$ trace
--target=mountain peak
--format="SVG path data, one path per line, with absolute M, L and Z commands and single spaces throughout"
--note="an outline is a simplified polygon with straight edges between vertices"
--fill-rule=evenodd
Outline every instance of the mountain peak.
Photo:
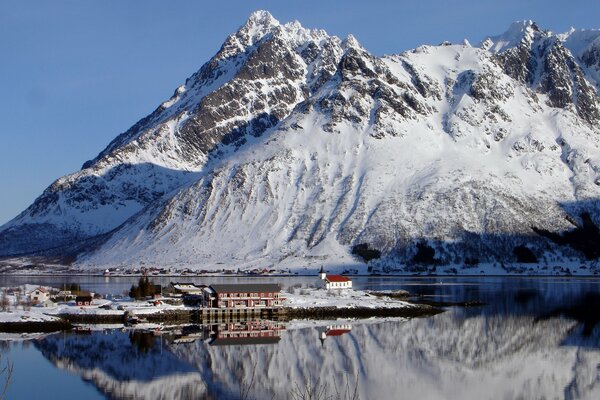
M 365 49 L 355 37 L 351 34 L 349 34 L 343 42 L 344 49 L 348 49 L 352 48 L 361 50 L 366 51 Z
M 252 12 L 251 14 L 246 22 L 238 31 L 235 35 L 243 38 L 241 42 L 249 42 L 245 44 L 252 44 L 259 40 L 266 34 L 273 31 L 275 29 L 280 26 L 280 22 L 273 17 L 268 11 L 262 10 Z
M 510 48 L 518 46 L 525 41 L 527 42 L 531 42 L 536 34 L 537 33 L 541 32 L 537 24 L 531 20 L 514 21 L 505 32 L 499 35 L 486 38 L 485 40 L 480 43 L 480 47 L 493 52 L 498 53 Z
M 277 26 L 280 24 L 279 21 L 274 18 L 268 11 L 264 10 L 258 10 L 251 13 L 249 17 L 244 26 L 253 27 L 262 27 L 269 28 Z

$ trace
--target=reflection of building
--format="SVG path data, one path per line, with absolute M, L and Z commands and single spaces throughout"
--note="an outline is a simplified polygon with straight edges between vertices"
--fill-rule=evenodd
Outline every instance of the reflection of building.
M 210 345 L 222 345 L 275 344 L 280 341 L 281 332 L 286 329 L 283 324 L 277 322 L 264 320 L 262 321 L 253 321 L 241 323 L 226 323 L 211 325 L 210 334 L 211 338 Z
M 175 335 L 174 343 L 190 343 L 194 342 L 198 340 L 204 340 L 209 338 L 209 330 L 206 326 L 194 325 L 189 326 L 183 326 Z
M 322 266 L 319 272 L 319 276 L 321 280 L 322 285 L 324 285 L 326 290 L 335 289 L 347 289 L 352 288 L 352 281 L 348 278 L 341 275 L 336 275 L 326 274 Z
M 268 308 L 281 306 L 285 299 L 280 294 L 281 287 L 277 284 L 214 284 L 204 289 L 204 306 L 214 308 L 252 308 L 263 307 Z
M 340 325 L 336 325 L 328 326 L 319 330 L 319 338 L 323 346 L 326 337 L 335 337 L 343 335 L 347 333 L 351 332 L 352 326 L 348 324 L 342 324 Z

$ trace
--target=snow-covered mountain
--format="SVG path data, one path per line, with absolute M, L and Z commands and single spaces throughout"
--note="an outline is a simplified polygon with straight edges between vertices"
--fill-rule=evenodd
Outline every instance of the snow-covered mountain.
M 600 30 L 572 30 L 561 35 L 546 31 L 530 21 L 515 23 L 504 34 L 487 38 L 478 46 L 442 43 L 384 57 L 373 56 L 351 36 L 342 40 L 321 30 L 304 29 L 297 21 L 281 25 L 268 12 L 258 11 L 225 42 L 217 54 L 177 89 L 172 97 L 116 139 L 78 172 L 56 180 L 28 209 L 0 229 L 0 255 L 6 257 L 38 255 L 77 255 L 76 265 L 87 267 L 158 265 L 206 268 L 273 266 L 300 268 L 324 264 L 343 266 L 362 262 L 350 250 L 361 243 L 382 254 L 374 266 L 423 263 L 448 264 L 515 261 L 518 254 L 535 257 L 542 262 L 599 257 L 581 243 L 597 243 L 600 211 Z

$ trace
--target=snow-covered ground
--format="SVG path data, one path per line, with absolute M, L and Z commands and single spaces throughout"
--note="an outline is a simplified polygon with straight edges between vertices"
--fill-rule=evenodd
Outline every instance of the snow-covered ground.
M 169 311 L 190 309 L 192 308 L 182 305 L 170 305 L 165 303 L 153 304 L 149 301 L 127 301 L 113 302 L 101 299 L 95 299 L 92 305 L 86 306 L 77 306 L 66 303 L 54 304 L 46 307 L 38 306 L 25 306 L 16 304 L 16 299 L 11 298 L 7 311 L 0 312 L 0 322 L 35 322 L 58 321 L 60 315 L 82 315 L 109 316 L 129 314 L 143 316 Z M 282 294 L 286 299 L 283 306 L 293 308 L 315 308 L 324 307 L 347 308 L 393 308 L 412 307 L 410 303 L 385 297 L 374 296 L 364 291 L 351 289 L 326 290 L 321 288 L 289 288 L 287 293 Z
M 44 312 L 36 308 L 31 308 L 33 309 L 28 311 L 21 309 L 10 311 L 0 312 L 0 323 L 30 322 L 58 322 L 62 319 Z
M 77 306 L 65 304 L 57 304 L 53 306 L 43 307 L 32 307 L 28 310 L 24 310 L 22 306 L 18 306 L 8 311 L 0 312 L 0 322 L 9 322 L 28 321 L 35 322 L 60 320 L 55 316 L 62 315 L 95 315 L 100 316 L 123 315 L 127 312 L 131 315 L 147 315 L 160 313 L 165 311 L 182 310 L 189 307 L 163 304 L 158 305 L 154 305 L 141 301 L 137 301 L 113 303 L 109 301 L 101 300 L 89 306 Z M 105 305 L 111 305 L 111 309 L 100 308 Z
M 374 296 L 364 291 L 350 289 L 328 290 L 320 289 L 293 289 L 295 293 L 285 293 L 286 300 L 284 305 L 293 308 L 315 308 L 322 307 L 353 308 L 359 307 L 366 308 L 391 308 L 412 307 L 410 303 L 385 297 Z

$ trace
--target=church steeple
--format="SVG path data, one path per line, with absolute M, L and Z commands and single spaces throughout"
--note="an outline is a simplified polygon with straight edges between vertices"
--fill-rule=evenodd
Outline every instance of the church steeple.
M 325 280 L 326 276 L 326 274 L 323 268 L 323 266 L 321 266 L 321 268 L 319 272 L 319 277 L 321 280 Z

